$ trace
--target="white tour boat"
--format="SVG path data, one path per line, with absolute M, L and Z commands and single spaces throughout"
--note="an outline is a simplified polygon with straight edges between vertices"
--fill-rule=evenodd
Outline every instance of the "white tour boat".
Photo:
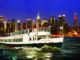
M 64 37 L 59 37 L 51 38 L 51 34 L 50 29 L 49 27 L 38 27 L 36 28 L 32 28 L 18 31 L 10 33 L 10 36 L 4 37 L 0 37 L 0 43 L 1 45 L 12 46 L 18 46 L 16 47 L 21 46 L 31 46 L 36 47 L 36 46 L 40 47 L 45 44 L 49 45 L 50 44 L 52 46 L 62 46 L 63 38 Z

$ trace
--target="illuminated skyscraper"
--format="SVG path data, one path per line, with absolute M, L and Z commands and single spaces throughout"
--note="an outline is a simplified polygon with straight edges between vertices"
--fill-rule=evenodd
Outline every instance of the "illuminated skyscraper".
M 36 27 L 35 26 L 35 21 L 33 19 L 32 28 Z
M 74 27 L 77 27 L 77 18 L 76 13 L 75 11 L 74 20 Z
M 17 22 L 17 31 L 21 30 L 20 21 L 19 19 Z
M 3 19 L 4 29 L 4 33 L 6 33 L 6 18 Z
M 58 16 L 59 20 L 59 26 L 62 26 L 62 21 L 63 23 L 61 16 L 61 15 Z
M 47 19 L 43 19 L 42 23 L 41 21 L 41 26 L 46 27 L 48 27 L 48 23 Z
M 57 27 L 57 19 L 56 21 L 55 17 L 51 17 L 51 24 L 54 28 Z
M 16 24 L 15 19 L 12 19 L 11 28 L 11 32 L 15 32 L 16 30 Z
M 39 27 L 40 20 L 39 13 L 38 11 L 38 15 L 36 19 L 36 27 Z
M 11 31 L 11 24 L 9 19 L 6 27 L 7 28 L 6 31 L 8 33 L 12 32 Z
M 51 17 L 51 33 L 53 34 L 57 34 L 57 19 L 54 18 L 56 17 Z
M 24 20 L 22 23 L 22 30 L 26 29 L 26 22 Z
M 4 29 L 3 19 L 1 15 L 0 17 L 0 35 L 4 33 L 4 32 L 3 28 Z
M 27 19 L 27 26 L 28 28 L 32 28 L 32 26 L 31 19 Z
M 65 22 L 65 15 L 62 15 L 62 21 L 64 25 Z

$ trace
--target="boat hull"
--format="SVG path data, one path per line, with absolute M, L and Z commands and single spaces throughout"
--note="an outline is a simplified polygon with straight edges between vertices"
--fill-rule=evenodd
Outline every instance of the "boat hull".
M 31 47 L 36 47 L 40 48 L 45 45 L 55 47 L 61 48 L 62 47 L 62 43 L 42 43 L 34 44 L 36 43 L 32 44 L 8 44 L 0 43 L 0 45 L 8 46 L 11 47 L 9 46 L 16 47 L 20 47 L 24 46 Z

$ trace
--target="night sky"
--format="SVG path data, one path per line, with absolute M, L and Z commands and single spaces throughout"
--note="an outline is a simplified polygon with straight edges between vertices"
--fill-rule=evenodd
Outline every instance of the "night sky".
M 50 19 L 51 16 L 55 16 L 55 17 L 58 21 L 58 15 L 63 15 L 64 13 L 66 18 L 65 19 L 66 23 L 71 24 L 72 27 L 74 24 L 74 14 L 76 10 L 77 16 L 77 22 L 79 23 L 77 23 L 79 26 L 80 18 L 80 0 L 0 0 L 0 15 L 4 16 L 3 17 L 4 19 L 4 17 L 8 20 L 10 20 L 15 19 L 16 21 L 19 20 L 22 22 L 24 19 L 26 23 L 28 18 L 29 18 L 33 20 L 34 19 L 35 21 L 38 14 L 38 10 L 40 14 L 40 18 L 42 22 L 42 19 L 48 19 L 46 20 Z

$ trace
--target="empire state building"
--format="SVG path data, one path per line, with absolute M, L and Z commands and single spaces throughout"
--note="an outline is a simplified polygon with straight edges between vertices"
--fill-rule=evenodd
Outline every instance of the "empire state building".
M 39 27 L 40 20 L 39 13 L 38 11 L 38 15 L 36 19 L 36 27 Z
M 77 27 L 77 18 L 76 13 L 75 11 L 74 20 L 74 27 Z

